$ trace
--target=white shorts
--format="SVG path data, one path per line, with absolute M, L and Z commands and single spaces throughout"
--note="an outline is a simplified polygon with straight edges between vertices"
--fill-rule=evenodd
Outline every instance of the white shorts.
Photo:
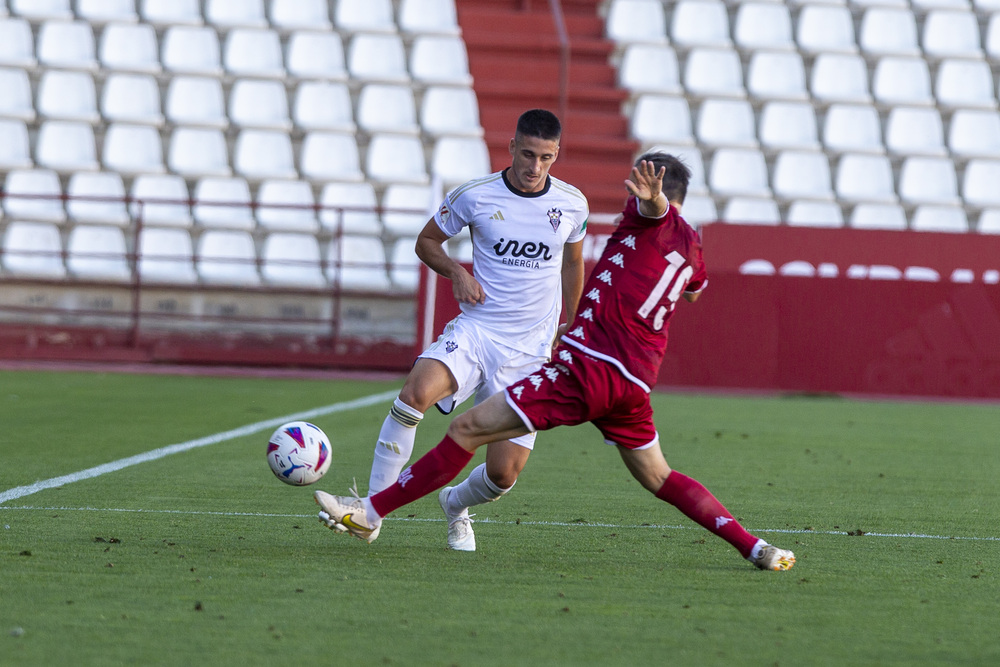
M 490 335 L 462 316 L 458 316 L 447 325 L 440 337 L 423 352 L 419 357 L 438 360 L 450 370 L 458 385 L 456 393 L 438 402 L 437 407 L 443 414 L 450 414 L 456 406 L 473 396 L 476 405 L 535 371 L 549 359 L 515 350 L 492 339 Z M 533 448 L 535 432 L 512 439 L 514 443 L 529 449 Z

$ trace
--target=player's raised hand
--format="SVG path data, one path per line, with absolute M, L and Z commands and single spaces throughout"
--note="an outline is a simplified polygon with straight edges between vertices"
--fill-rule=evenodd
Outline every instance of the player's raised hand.
M 452 275 L 453 293 L 455 298 L 459 303 L 468 304 L 481 304 L 485 302 L 486 296 L 481 284 L 466 270 L 460 266 L 461 270 Z
M 662 166 L 657 173 L 654 163 L 643 160 L 637 165 L 632 167 L 631 179 L 626 179 L 625 184 L 630 193 L 640 200 L 649 201 L 656 199 L 662 191 L 662 180 L 666 170 Z

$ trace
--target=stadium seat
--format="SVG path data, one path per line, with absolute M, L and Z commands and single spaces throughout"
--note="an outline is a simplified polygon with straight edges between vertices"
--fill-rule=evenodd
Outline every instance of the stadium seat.
M 697 117 L 696 134 L 700 143 L 710 147 L 723 146 L 756 148 L 758 144 L 756 137 L 755 117 L 750 103 L 744 100 L 720 99 L 705 99 L 700 106 Z M 675 141 L 670 137 L 655 137 L 653 141 Z
M 671 95 L 676 95 L 682 92 L 679 66 L 676 53 L 672 47 L 666 45 L 635 43 L 625 47 L 618 70 L 618 84 L 632 94 L 653 93 Z M 656 67 L 651 68 L 647 65 L 651 62 L 656 62 Z
M 333 182 L 325 184 L 320 196 L 320 211 L 319 218 L 323 228 L 335 233 L 380 235 L 382 231 L 382 224 L 376 211 L 378 204 L 373 186 L 369 182 L 346 183 Z
M 141 174 L 132 181 L 130 211 L 133 216 L 142 219 L 144 225 L 152 225 L 189 228 L 193 223 L 189 201 L 190 197 L 183 177 L 171 174 Z
M 97 170 L 99 166 L 96 153 L 96 145 L 93 128 L 87 123 L 73 121 L 51 120 L 42 123 L 39 129 L 36 143 L 35 160 L 38 165 L 64 172 Z
M 795 149 L 808 150 L 819 150 L 819 145 L 816 118 L 812 105 L 806 102 L 795 102 L 773 101 L 765 104 L 760 115 L 759 131 L 760 143 L 765 150 Z
M 631 116 L 630 125 L 631 136 L 643 144 L 656 143 L 668 143 L 676 145 L 690 145 L 694 143 L 690 110 L 685 97 L 674 97 L 655 94 L 645 94 L 638 98 Z
M 832 200 L 834 196 L 831 187 L 831 177 L 828 158 L 821 152 L 786 151 L 779 154 L 775 162 L 773 176 L 773 190 L 776 197 L 783 199 L 799 199 Z
M 55 279 L 65 278 L 66 272 L 62 257 L 62 246 L 59 230 L 53 223 L 31 222 L 15 220 L 9 223 L 6 228 L 3 241 L 3 252 L 0 258 L 4 270 L 11 275 Z
M 983 234 L 1000 234 L 1000 208 L 984 209 L 980 215 L 976 227 L 976 231 Z
M 844 226 L 843 214 L 840 207 L 837 203 L 830 201 L 797 200 L 790 203 L 786 217 L 787 223 L 792 226 L 817 227 L 830 227 L 835 228 Z
M 8 218 L 50 222 L 62 222 L 66 220 L 66 215 L 61 201 L 62 191 L 58 176 L 54 171 L 42 169 L 16 169 L 7 173 L 3 188 L 4 196 L 2 200 L 3 210 Z
M 353 134 L 321 131 L 314 131 L 306 134 L 302 143 L 300 155 L 300 172 L 306 178 L 317 181 L 359 181 L 365 179 L 360 167 L 358 147 Z
M 969 222 L 963 207 L 956 205 L 922 205 L 915 208 L 911 221 L 910 229 L 917 231 L 964 233 L 969 232 Z
M 659 44 L 667 42 L 666 19 L 663 3 L 658 0 L 610 0 L 605 25 L 606 36 L 611 40 L 619 43 L 642 42 Z
M 932 108 L 895 107 L 890 110 L 886 124 L 886 134 L 885 139 L 886 147 L 891 154 L 900 155 L 914 155 L 943 156 L 947 154 L 944 143 L 944 132 L 942 120 L 937 110 Z
M 271 285 L 291 287 L 316 288 L 324 287 L 326 283 L 321 266 L 321 254 L 319 245 L 315 236 L 311 234 L 280 232 L 268 235 L 264 241 L 261 253 L 261 274 L 265 282 Z
M 853 19 L 849 10 L 846 6 L 821 4 L 810 4 L 803 7 L 796 22 L 796 33 L 799 50 L 805 54 L 816 55 L 823 52 L 832 53 L 853 54 L 857 53 Z
M 189 284 L 197 282 L 197 275 L 194 268 L 191 235 L 184 229 L 143 228 L 139 234 L 137 268 L 143 282 Z
M 392 0 L 367 0 L 363 3 L 353 2 L 337 2 L 333 15 L 333 21 L 336 28 L 346 32 L 376 32 L 395 33 L 397 29 L 393 14 Z
M 471 86 L 473 82 L 469 71 L 468 56 L 464 41 L 459 36 L 420 35 L 415 38 L 410 52 L 409 69 L 414 81 L 424 84 L 443 84 L 459 86 Z
M 315 202 L 313 198 L 311 185 L 307 182 L 294 180 L 267 180 L 261 183 L 257 191 L 256 201 L 257 205 L 256 214 L 258 224 L 263 228 L 271 230 L 306 232 L 315 233 L 320 229 L 314 208 Z
M 720 196 L 734 196 L 768 198 L 772 195 L 768 186 L 767 169 L 763 154 L 758 150 L 749 149 L 721 148 L 715 152 L 711 164 L 708 181 L 713 193 Z
M 47 67 L 69 69 L 98 70 L 98 64 L 95 54 L 94 34 L 90 24 L 84 21 L 73 21 L 52 20 L 44 22 L 39 29 L 37 41 L 37 58 L 40 65 Z
M 100 110 L 104 120 L 111 123 L 118 122 L 135 123 L 147 125 L 160 126 L 165 122 L 161 110 L 159 87 L 154 77 L 149 74 L 115 73 L 107 76 L 103 86 L 100 104 Z
M 193 205 L 192 210 L 195 221 L 202 227 L 215 228 L 228 228 L 246 230 L 252 230 L 255 226 L 249 185 L 245 179 L 238 177 L 207 177 L 199 180 L 195 186 L 193 193 Z
M 839 53 L 819 53 L 813 64 L 810 80 L 810 89 L 815 100 L 821 103 L 843 102 L 848 103 L 870 103 L 872 98 L 869 93 L 867 67 L 863 59 L 858 55 Z
M 353 133 L 356 129 L 352 107 L 350 91 L 346 84 L 337 82 L 315 81 L 301 81 L 296 90 L 292 113 L 295 126 L 305 131 L 318 130 L 328 130 Z
M 171 79 L 166 92 L 165 109 L 167 119 L 172 123 L 222 129 L 228 126 L 229 120 L 226 114 L 223 89 L 220 79 L 214 77 L 176 76 Z
M 697 226 L 706 223 L 717 221 L 719 217 L 714 201 L 710 196 L 693 194 L 688 194 L 682 207 L 681 214 L 684 219 L 690 224 Z
M 255 286 L 260 284 L 260 278 L 256 266 L 257 258 L 253 239 L 248 232 L 231 230 L 208 230 L 199 237 L 196 256 L 196 269 L 201 280 L 209 284 L 223 284 L 239 286 Z
M 384 246 L 381 240 L 372 236 L 345 235 L 333 238 L 328 248 L 327 261 L 327 277 L 331 284 L 339 285 L 340 289 L 370 292 L 383 292 L 389 290 L 391 286 L 386 266 L 387 260 Z
M 479 137 L 443 136 L 436 139 L 430 160 L 432 176 L 441 179 L 447 189 L 461 184 L 469 180 L 491 174 L 491 168 L 489 151 L 485 141 Z
M 973 159 L 968 162 L 964 171 L 962 193 L 966 204 L 975 207 L 1000 207 L 1000 190 L 997 186 L 1000 181 L 1000 159 Z
M 780 224 L 781 218 L 777 204 L 771 198 L 760 198 L 740 196 L 728 199 L 720 218 L 723 222 L 746 224 L 775 225 Z
M 422 97 L 420 112 L 420 127 L 423 132 L 433 137 L 449 135 L 483 136 L 483 129 L 480 123 L 479 107 L 475 92 L 472 88 L 445 86 L 431 86 L 426 89 Z
M 957 178 L 953 162 L 948 158 L 910 157 L 904 160 L 900 169 L 899 180 L 899 195 L 904 204 L 956 205 L 960 203 L 958 195 Z
M 384 230 L 392 236 L 416 237 L 432 216 L 438 203 L 431 187 L 423 185 L 393 184 L 387 187 L 382 198 L 382 222 Z
M 683 48 L 702 47 L 731 47 L 728 16 L 725 4 L 720 0 L 680 0 L 673 5 L 670 33 L 670 38 L 673 44 Z
M 287 97 L 284 84 L 279 81 L 270 80 L 239 79 L 231 87 L 229 101 L 229 118 L 236 126 L 289 131 L 293 127 L 289 117 Z
M 935 78 L 935 89 L 938 106 L 954 109 L 972 107 L 984 109 L 997 109 L 997 99 L 995 95 L 992 74 L 989 64 L 983 60 L 945 59 L 938 66 Z
M 960 159 L 975 157 L 991 157 L 1000 155 L 1000 115 L 995 111 L 987 111 L 971 109 L 960 109 L 953 114 L 950 123 L 948 139 L 948 145 L 953 155 Z
M 264 9 L 264 0 L 241 0 L 237 3 L 230 0 L 204 0 L 204 15 L 207 22 L 223 30 L 234 28 L 267 28 L 268 24 Z
M 365 163 L 365 173 L 370 180 L 385 183 L 398 182 L 423 184 L 428 182 L 423 144 L 419 138 L 405 135 L 379 134 L 372 137 L 368 147 Z
M 235 28 L 228 33 L 223 50 L 223 61 L 226 71 L 234 76 L 242 77 L 283 78 L 285 74 L 281 44 L 277 32 L 265 29 Z
M 866 55 L 877 57 L 889 55 L 900 56 L 920 56 L 920 51 L 917 40 L 917 27 L 913 13 L 908 9 L 899 9 L 887 7 L 872 7 L 865 10 L 861 20 L 858 37 L 859 46 Z
M 781 52 L 757 51 L 751 57 L 747 73 L 747 90 L 751 96 L 760 99 L 778 99 L 800 101 L 808 100 L 809 96 L 806 86 L 805 68 L 801 56 L 793 52 Z
M 52 20 L 66 20 L 74 18 L 69 0 L 10 0 L 10 7 L 13 13 L 33 21 Z
M 123 230 L 119 227 L 92 225 L 78 225 L 71 230 L 66 243 L 67 254 L 66 263 L 69 274 L 78 279 L 117 281 L 126 281 L 130 279 L 131 273 L 126 260 L 126 246 Z
M 22 120 L 0 118 L 0 169 L 8 170 L 12 169 L 27 168 L 34 165 L 29 150 L 29 137 L 26 125 Z
M 403 33 L 459 35 L 460 31 L 457 19 L 457 14 L 454 0 L 400 0 L 398 10 L 398 21 L 399 28 Z
M 304 29 L 328 31 L 332 28 L 329 12 L 329 3 L 325 0 L 272 0 L 269 4 L 269 15 L 271 24 L 276 28 L 287 30 Z
M 739 5 L 735 18 L 734 31 L 734 40 L 738 48 L 752 51 L 758 49 L 781 50 L 790 50 L 795 49 L 792 33 L 792 20 L 788 9 L 783 3 L 765 2 L 746 2 Z
M 358 33 L 351 39 L 347 54 L 347 69 L 351 77 L 361 82 L 378 81 L 390 83 L 408 83 L 410 79 L 407 67 L 403 43 L 397 34 L 378 34 Z
M 140 15 L 143 21 L 159 27 L 167 27 L 176 25 L 191 26 L 201 26 L 203 23 L 200 6 L 200 0 L 141 0 Z
M 851 228 L 863 229 L 905 230 L 907 226 L 907 219 L 903 208 L 899 204 L 891 203 L 859 203 L 853 209 L 848 223 Z
M 343 43 L 338 33 L 330 32 L 295 31 L 288 39 L 286 66 L 289 74 L 295 77 L 328 81 L 346 81 L 348 77 L 345 60 Z
M 101 64 L 105 69 L 156 74 L 161 71 L 156 33 L 150 24 L 134 24 L 112 23 L 105 27 L 100 38 L 98 48 L 98 57 Z
M 833 104 L 828 108 L 825 118 L 823 130 L 823 143 L 826 150 L 832 153 L 859 152 L 881 154 L 885 152 L 883 144 L 880 118 L 875 108 L 868 105 Z
M 164 34 L 162 45 L 162 66 L 169 72 L 175 74 L 191 74 L 218 77 L 222 75 L 221 56 L 221 49 L 216 32 L 212 28 L 180 25 L 170 25 Z
M 170 170 L 183 176 L 193 178 L 208 176 L 228 176 L 232 173 L 229 164 L 226 140 L 221 130 L 208 128 L 184 127 L 176 127 L 171 135 L 168 150 L 167 163 Z
M 876 64 L 872 82 L 872 91 L 877 102 L 887 106 L 904 105 L 933 105 L 934 99 L 931 93 L 930 73 L 926 61 L 921 58 L 884 57 Z
M 849 153 L 841 157 L 836 170 L 835 189 L 838 197 L 843 200 L 859 202 L 888 203 L 896 203 L 897 199 L 894 188 L 892 166 L 886 156 Z
M 18 18 L 0 18 L 0 65 L 27 68 L 33 68 L 37 63 L 34 53 L 34 41 L 30 25 L 26 20 Z
M 30 123 L 36 118 L 30 82 L 26 70 L 19 68 L 0 68 L 0 90 L 4 91 L 4 95 L 0 95 L 0 118 L 15 119 Z
M 76 0 L 77 16 L 81 19 L 85 20 L 94 25 L 100 25 L 114 22 L 129 23 L 134 23 L 139 19 L 135 7 L 135 0 Z
M 165 171 L 160 134 L 155 127 L 112 122 L 106 129 L 103 145 L 102 162 L 105 169 L 129 175 L 136 174 L 156 174 Z
M 341 132 L 329 132 L 317 131 L 308 133 L 302 141 L 302 147 L 299 157 L 299 170 L 305 178 L 316 181 L 358 181 L 365 179 L 361 171 L 358 147 L 353 134 Z
M 262 179 L 293 179 L 298 178 L 291 139 L 287 133 L 281 131 L 258 129 L 244 129 L 238 135 L 233 150 L 233 164 L 237 173 L 251 180 Z
M 746 93 L 743 83 L 743 71 L 739 56 L 733 49 L 695 48 L 688 54 L 684 70 L 684 86 L 689 95 L 704 97 L 711 96 L 744 98 Z
M 416 106 L 412 89 L 409 85 L 370 83 L 362 87 L 358 96 L 356 120 L 358 127 L 367 133 L 388 132 L 417 135 L 419 131 L 416 114 Z
M 984 41 L 984 49 L 988 58 L 996 59 L 1000 58 L 1000 11 L 992 13 L 988 21 Z
M 409 237 L 397 239 L 392 245 L 391 251 L 388 255 L 388 264 L 390 279 L 394 287 L 402 291 L 410 293 L 415 293 L 419 285 L 420 268 L 421 262 L 415 252 L 415 238 Z
M 38 85 L 37 110 L 40 116 L 44 118 L 79 121 L 95 125 L 99 119 L 96 100 L 96 91 L 93 78 L 88 72 L 57 70 L 50 69 L 43 72 Z
M 130 219 L 125 202 L 126 193 L 122 178 L 117 172 L 82 172 L 71 175 L 66 190 L 67 197 L 66 210 L 70 218 L 76 222 L 115 225 L 124 227 L 130 224 Z
M 665 152 L 680 159 L 691 171 L 691 176 L 688 186 L 688 194 L 707 194 L 709 190 L 706 179 L 706 172 L 701 151 L 696 145 L 684 146 L 657 144 L 649 149 Z
M 924 19 L 922 44 L 925 56 L 932 59 L 951 57 L 970 58 L 983 58 L 980 38 L 979 25 L 975 14 L 970 11 L 957 11 L 941 9 L 935 9 L 930 11 Z

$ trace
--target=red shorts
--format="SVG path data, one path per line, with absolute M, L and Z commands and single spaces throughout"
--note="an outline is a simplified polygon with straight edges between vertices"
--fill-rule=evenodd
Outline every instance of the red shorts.
M 654 445 L 658 442 L 649 396 L 643 388 L 627 379 L 615 366 L 567 346 L 561 346 L 553 360 L 545 364 L 537 371 L 507 388 L 506 402 L 521 416 L 528 429 L 541 431 L 562 425 L 576 425 L 590 421 L 600 430 L 607 444 L 619 445 L 629 449 L 639 449 Z

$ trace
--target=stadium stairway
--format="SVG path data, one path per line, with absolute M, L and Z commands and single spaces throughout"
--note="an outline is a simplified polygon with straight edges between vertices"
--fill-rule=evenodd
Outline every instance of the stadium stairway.
M 468 51 L 469 65 L 479 103 L 480 116 L 494 169 L 510 164 L 508 147 L 516 117 L 525 109 L 542 107 L 559 113 L 561 49 L 558 32 L 547 0 L 456 0 L 458 19 Z M 628 137 L 628 121 L 621 111 L 628 94 L 617 86 L 616 71 L 608 61 L 615 45 L 604 37 L 604 22 L 598 13 L 599 0 L 561 0 L 570 46 L 570 62 L 567 91 L 569 111 L 562 120 L 564 129 L 559 158 L 553 174 L 578 187 L 588 196 L 592 214 L 618 214 L 626 196 L 622 180 L 639 145 Z

